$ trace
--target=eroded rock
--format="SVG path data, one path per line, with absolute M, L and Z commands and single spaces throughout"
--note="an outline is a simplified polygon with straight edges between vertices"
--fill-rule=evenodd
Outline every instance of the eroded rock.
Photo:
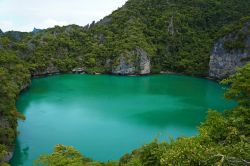
M 44 70 L 37 70 L 31 75 L 35 76 L 39 76 L 48 75 L 55 74 L 60 72 L 58 68 L 52 65 L 51 65 Z
M 72 69 L 72 72 L 75 73 L 85 73 L 85 68 L 83 67 L 80 67 Z
M 128 75 L 140 74 L 141 75 L 149 74 L 150 72 L 150 57 L 147 52 L 140 48 L 136 48 L 136 49 L 132 51 L 122 55 L 117 59 L 117 63 L 119 63 L 113 67 L 112 72 L 113 74 Z
M 235 34 L 230 34 L 218 40 L 215 44 L 213 48 L 212 52 L 210 56 L 209 69 L 209 77 L 215 78 L 218 79 L 222 79 L 227 77 L 235 73 L 237 67 L 241 67 L 245 65 L 249 61 L 250 57 L 250 37 L 249 33 L 246 33 L 246 26 L 239 31 L 247 34 L 246 35 L 244 42 L 243 40 L 244 45 L 245 45 L 243 49 L 241 48 L 242 49 L 237 48 L 229 50 L 225 47 L 225 42 L 230 41 L 237 40 L 237 36 L 233 35 Z
M 7 153 L 2 159 L 0 162 L 0 166 L 2 161 L 4 164 L 4 162 L 8 163 L 12 158 L 14 153 L 12 152 L 7 152 Z

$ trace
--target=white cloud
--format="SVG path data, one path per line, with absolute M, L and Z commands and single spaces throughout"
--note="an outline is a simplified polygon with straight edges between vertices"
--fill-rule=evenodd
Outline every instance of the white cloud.
M 39 0 L 0 0 L 0 28 L 4 31 L 10 30 L 31 31 L 34 27 L 39 28 L 43 28 L 52 27 L 56 25 L 78 24 L 83 26 L 87 24 L 92 22 L 93 20 L 97 21 L 123 5 L 127 0 Z

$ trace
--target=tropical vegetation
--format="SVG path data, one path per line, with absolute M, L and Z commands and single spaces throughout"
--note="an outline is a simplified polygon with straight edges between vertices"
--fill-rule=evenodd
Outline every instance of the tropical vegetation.
M 250 32 L 249 22 L 250 0 L 128 0 L 125 5 L 100 21 L 83 27 L 75 25 L 38 30 L 30 33 L 11 31 L 3 33 L 0 29 L 0 162 L 14 147 L 14 141 L 17 135 L 17 118 L 25 119 L 16 109 L 15 103 L 21 90 L 25 89 L 33 76 L 41 75 L 58 72 L 70 72 L 75 68 L 84 68 L 85 73 L 111 73 L 113 68 L 119 63 L 119 56 L 125 55 L 137 48 L 141 48 L 150 55 L 151 65 L 151 73 L 158 73 L 162 71 L 171 71 L 198 76 L 207 76 L 209 68 L 209 56 L 214 43 L 220 38 L 230 34 L 236 36 L 231 40 L 225 42 L 225 47 L 228 52 L 246 49 L 244 45 Z M 199 127 L 200 135 L 196 137 L 178 139 L 169 143 L 159 143 L 155 141 L 150 144 L 146 145 L 130 154 L 123 156 L 119 162 L 120 165 L 179 165 L 208 165 L 212 164 L 241 165 L 249 164 L 249 80 L 249 64 L 236 74 L 222 82 L 231 85 L 231 89 L 226 93 L 226 97 L 238 101 L 237 107 L 222 114 L 213 111 L 209 111 L 208 119 Z M 56 155 L 63 157 L 62 152 L 75 154 L 75 150 L 70 147 L 58 146 L 55 150 Z M 93 164 L 92 160 L 87 160 L 77 152 L 75 156 L 83 162 Z M 136 57 L 126 56 L 128 62 L 133 61 Z M 49 161 L 51 156 L 46 157 L 39 161 Z M 238 31 L 244 27 L 248 28 L 244 31 Z M 247 57 L 244 61 L 250 61 Z

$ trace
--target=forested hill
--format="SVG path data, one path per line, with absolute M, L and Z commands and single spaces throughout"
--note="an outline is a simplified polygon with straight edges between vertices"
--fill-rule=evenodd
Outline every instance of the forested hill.
M 10 151 L 16 136 L 17 117 L 21 116 L 16 112 L 15 101 L 21 89 L 25 88 L 29 83 L 31 76 L 41 75 L 73 71 L 79 72 L 94 73 L 135 74 L 141 74 L 158 73 L 161 71 L 169 71 L 201 76 L 206 76 L 225 77 L 234 72 L 234 68 L 244 64 L 249 61 L 250 49 L 250 0 L 128 0 L 125 5 L 100 21 L 83 27 L 75 25 L 38 30 L 28 33 L 11 31 L 3 33 L 0 30 L 0 152 L 0 156 L 6 156 L 6 151 Z M 218 47 L 221 51 L 217 53 Z M 224 67 L 229 67 L 225 71 Z M 230 73 L 226 72 L 230 69 Z M 213 57 L 212 62 L 210 57 Z M 221 57 L 216 58 L 217 55 Z
M 42 73 L 46 72 L 67 71 L 77 67 L 85 68 L 86 72 L 92 73 L 97 72 L 102 73 L 131 74 L 142 73 L 144 68 L 151 68 L 143 73 L 147 73 L 166 71 L 172 71 L 195 75 L 207 76 L 209 69 L 209 59 L 214 43 L 220 38 L 242 27 L 249 22 L 250 1 L 246 0 L 140 0 L 129 0 L 123 7 L 117 10 L 97 23 L 93 23 L 84 27 L 73 25 L 62 27 L 57 27 L 30 33 L 8 32 L 1 37 L 0 45 L 5 45 L 17 53 L 19 57 L 32 65 L 34 71 Z M 244 36 L 247 36 L 248 30 L 243 36 L 242 42 L 244 42 Z M 235 47 L 238 46 L 236 42 Z

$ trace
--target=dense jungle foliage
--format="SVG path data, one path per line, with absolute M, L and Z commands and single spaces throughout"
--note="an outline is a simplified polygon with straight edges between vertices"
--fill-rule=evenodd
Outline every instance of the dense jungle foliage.
M 113 67 L 117 65 L 117 60 L 121 55 L 126 54 L 138 47 L 143 49 L 151 56 L 152 72 L 167 71 L 172 71 L 195 75 L 206 76 L 208 72 L 209 55 L 214 42 L 219 38 L 243 27 L 250 19 L 249 13 L 250 9 L 250 2 L 245 0 L 150 0 L 129 0 L 125 5 L 100 21 L 83 27 L 73 25 L 62 27 L 56 27 L 31 33 L 9 32 L 2 34 L 0 46 L 4 45 L 15 51 L 17 56 L 29 63 L 31 67 L 31 72 L 39 71 L 43 71 L 47 69 L 57 69 L 61 71 L 68 71 L 75 67 L 84 67 L 89 73 L 100 72 L 110 73 Z M 226 44 L 227 49 L 241 48 L 247 34 L 243 34 L 238 40 Z M 134 57 L 129 57 L 128 61 Z
M 183 137 L 169 143 L 165 142 L 159 144 L 156 140 L 140 148 L 135 150 L 130 154 L 126 154 L 120 158 L 120 160 L 116 162 L 112 162 L 102 163 L 94 161 L 85 157 L 72 147 L 69 147 L 61 145 L 57 145 L 53 153 L 48 155 L 43 155 L 34 163 L 38 165 L 49 166 L 64 166 L 62 165 L 83 166 L 154 166 L 177 165 L 209 166 L 214 165 L 231 165 L 244 166 L 250 164 L 250 62 L 243 68 L 238 70 L 237 74 L 230 77 L 222 81 L 223 84 L 231 85 L 231 88 L 225 93 L 225 97 L 232 100 L 236 100 L 238 104 L 236 107 L 221 113 L 211 110 L 208 113 L 207 119 L 199 128 L 199 135 L 192 137 Z
M 43 30 L 38 30 L 30 33 L 10 31 L 4 33 L 0 30 L 0 161 L 8 152 L 12 150 L 17 133 L 16 129 L 17 125 L 17 118 L 25 118 L 16 111 L 15 102 L 20 91 L 27 86 L 32 76 L 46 73 L 63 72 L 70 72 L 73 68 L 82 67 L 88 73 L 112 73 L 112 68 L 117 65 L 119 57 L 139 47 L 145 51 L 150 55 L 151 63 L 151 72 L 156 73 L 163 71 L 171 71 L 200 76 L 207 76 L 208 72 L 209 55 L 214 44 L 219 38 L 237 31 L 247 24 L 249 24 L 250 0 L 129 0 L 125 5 L 100 21 L 83 27 L 72 25 L 61 27 L 56 27 Z M 229 152 L 230 147 L 232 150 L 232 156 L 240 149 L 245 146 L 250 146 L 244 142 L 236 142 L 233 147 L 225 141 L 221 141 L 221 138 L 233 137 L 233 133 L 237 135 L 238 131 L 237 125 L 242 125 L 243 121 L 237 120 L 233 121 L 230 117 L 239 112 L 247 119 L 248 106 L 236 107 L 232 113 L 226 115 L 226 117 L 214 112 L 209 113 L 209 118 L 201 127 L 201 136 L 193 138 L 182 138 L 170 144 L 159 144 L 155 142 L 144 147 L 145 151 L 144 157 L 142 160 L 140 150 L 126 156 L 121 160 L 120 164 L 135 165 L 135 163 L 147 165 L 149 158 L 160 163 L 171 163 L 174 159 L 175 152 L 181 149 L 184 149 L 178 153 L 177 157 L 186 162 L 186 158 L 190 158 L 190 164 L 195 163 L 201 160 L 203 164 L 209 165 L 209 162 L 217 161 L 218 158 L 224 163 L 230 160 L 222 152 Z M 225 47 L 229 51 L 235 49 L 244 49 L 243 43 L 248 32 L 239 35 L 236 40 L 225 43 Z M 193 154 L 191 146 L 194 145 L 195 149 L 201 150 L 200 154 L 194 155 L 196 159 L 186 156 L 185 153 Z M 217 143 L 221 143 L 219 149 L 214 149 L 221 153 L 214 157 L 211 148 L 218 148 L 213 145 Z M 216 132 L 217 129 L 220 134 L 212 138 L 209 133 L 204 133 L 205 131 Z M 236 126 L 231 126 L 232 130 L 222 132 L 225 127 L 229 123 Z M 236 157 L 239 163 L 244 163 L 243 159 Z M 203 147 L 203 141 L 210 143 L 205 146 L 208 150 Z M 163 154 L 162 149 L 171 149 Z M 248 154 L 236 153 L 241 157 Z M 249 103 L 249 98 L 245 98 L 245 103 Z M 146 156 L 157 152 L 156 156 Z M 241 81 L 236 79 L 231 78 L 231 81 Z M 233 93 L 227 96 L 235 97 Z M 129 61 L 135 57 L 128 57 Z M 205 158 L 210 160 L 205 163 Z M 172 153 L 172 159 L 166 156 L 171 156 Z M 245 121 L 249 124 L 249 119 Z M 242 105 L 241 100 L 238 104 Z M 229 121 L 229 117 L 233 122 Z

